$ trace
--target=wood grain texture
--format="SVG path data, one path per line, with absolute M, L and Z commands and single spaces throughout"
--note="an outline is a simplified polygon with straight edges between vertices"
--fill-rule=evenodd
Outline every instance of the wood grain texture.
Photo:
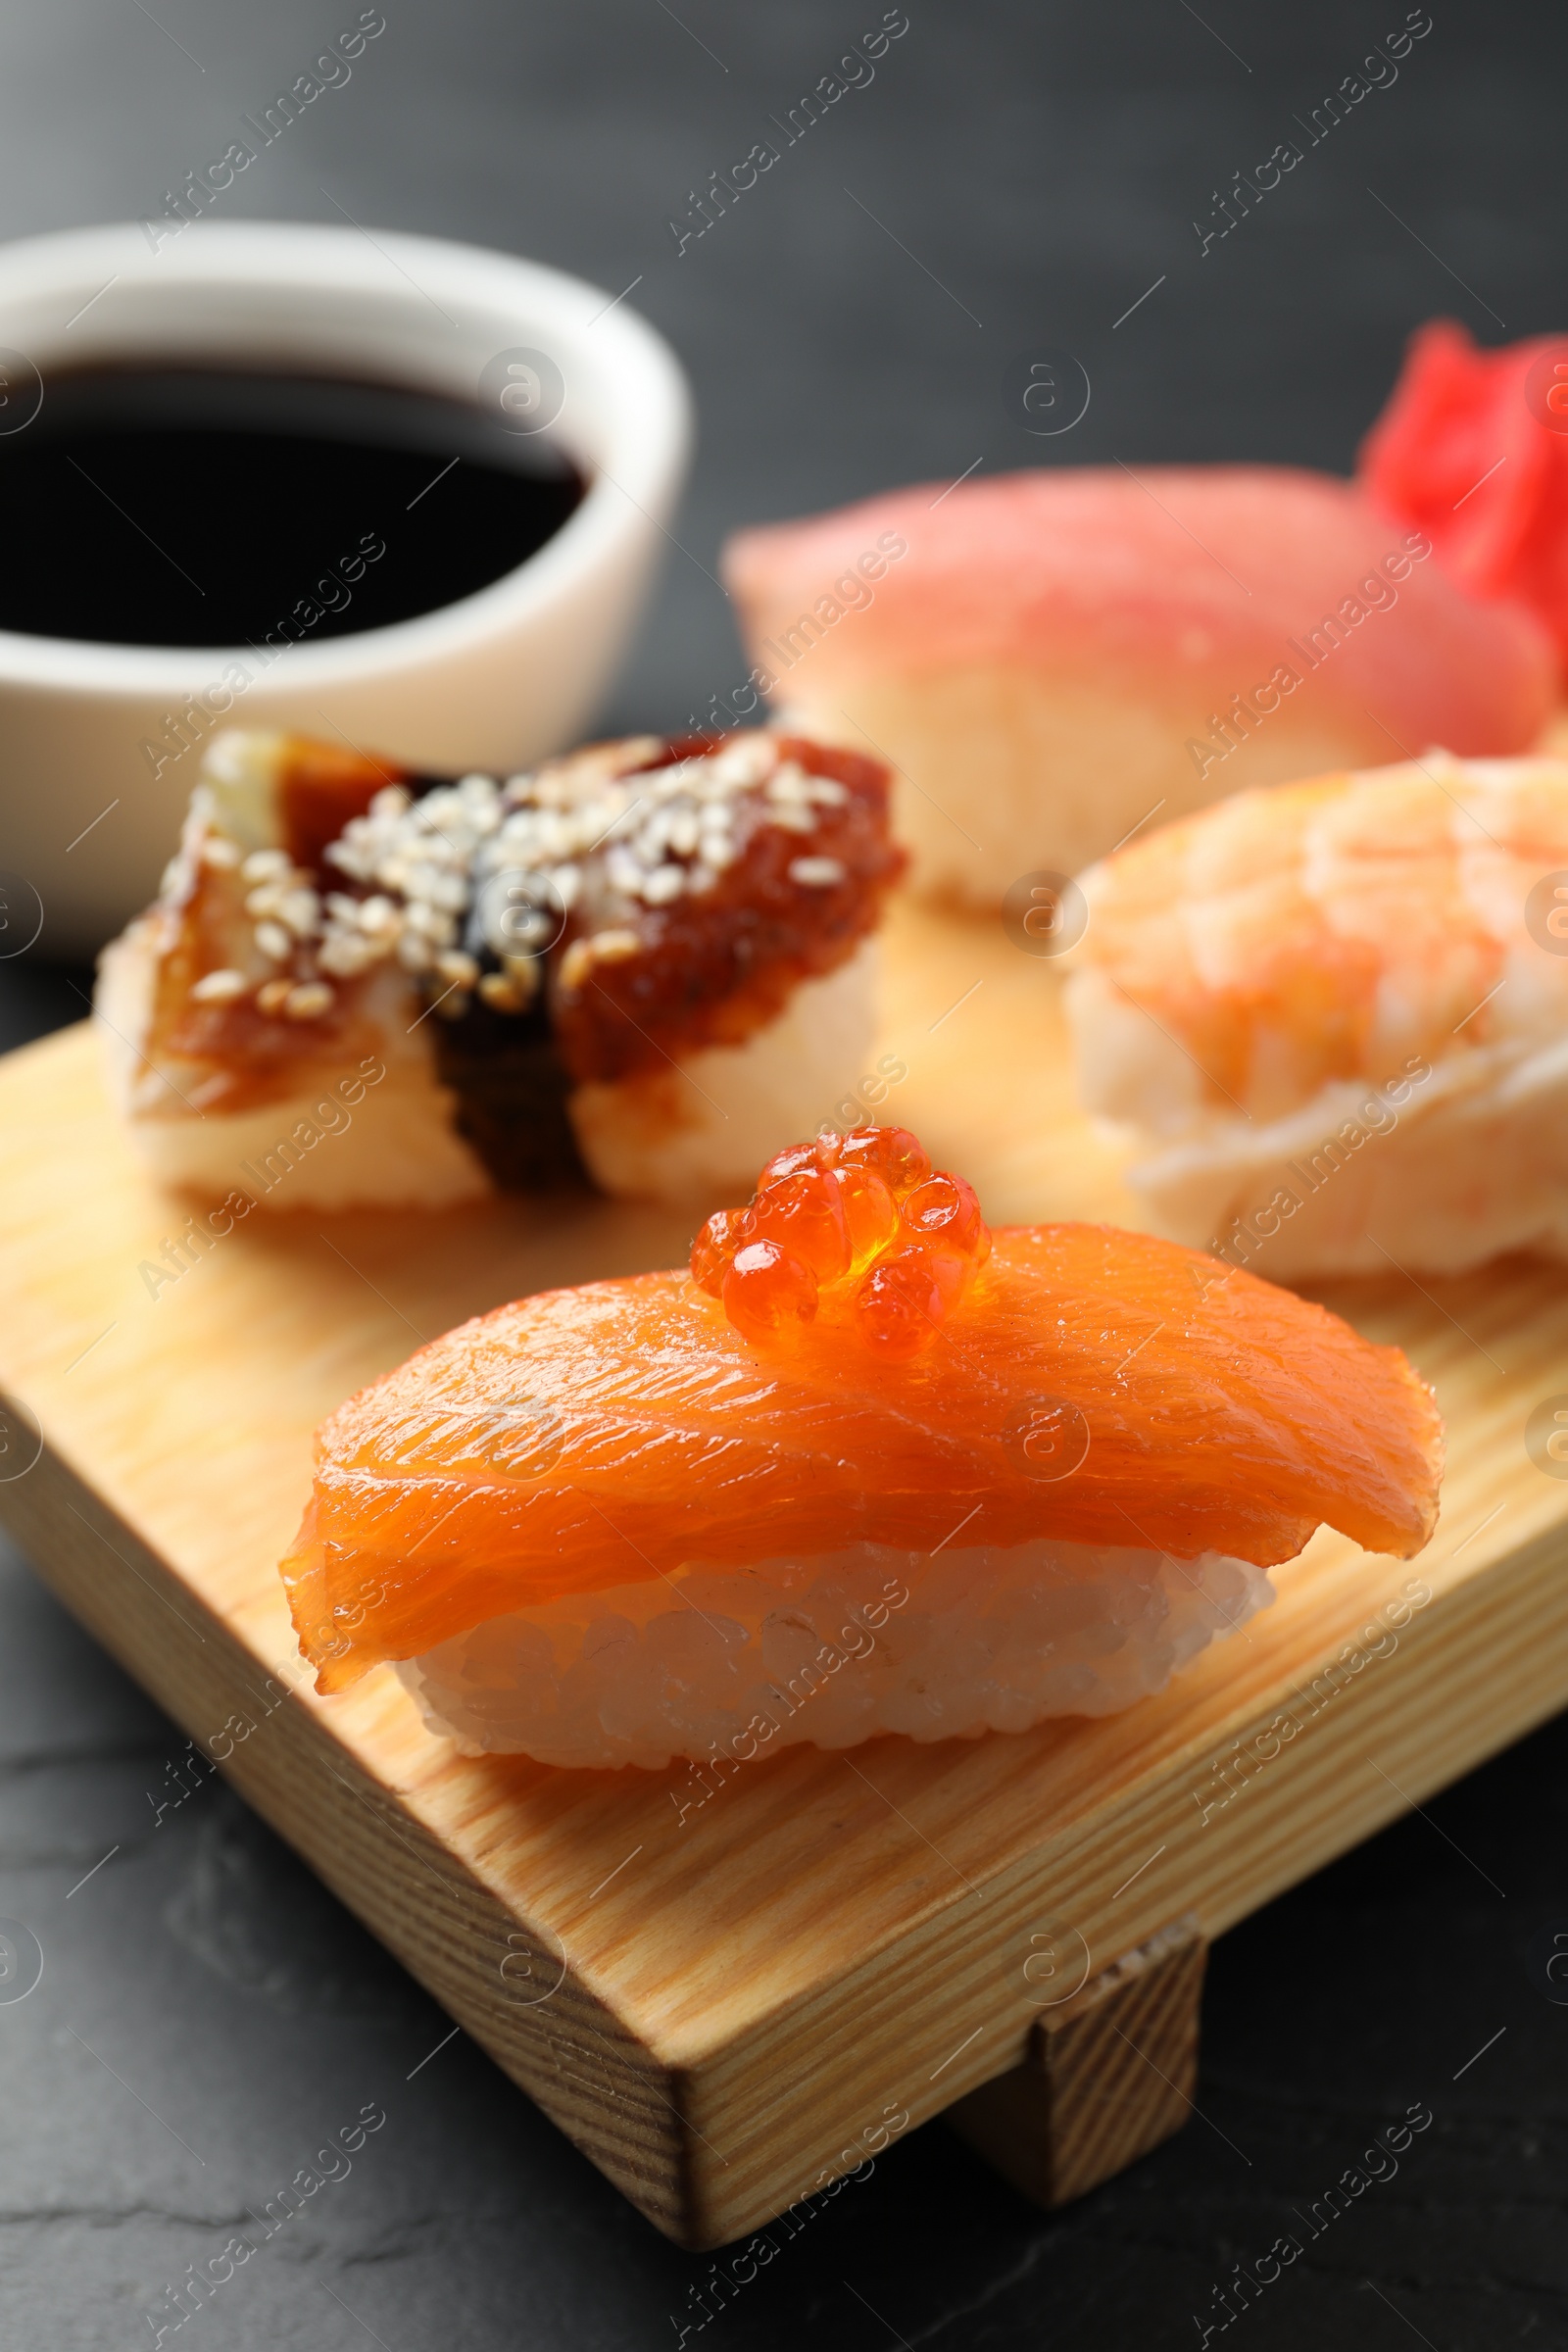
M 426 1732 L 390 1668 L 324 1701 L 304 1682 L 274 1569 L 309 1489 L 311 1431 L 347 1395 L 461 1317 L 533 1289 L 679 1260 L 690 1222 L 654 1210 L 499 1202 L 446 1216 L 253 1216 L 154 1299 L 136 1271 L 185 1213 L 138 1171 L 102 1102 L 94 1038 L 84 1027 L 0 1063 L 0 1387 L 43 1451 L 35 1466 L 0 1482 L 0 1516 L 67 1601 L 456 2017 L 660 2227 L 692 2245 L 722 2243 L 858 2165 L 887 2109 L 917 2123 L 1023 2060 L 1036 2021 L 1031 1936 L 1066 1924 L 1100 1970 L 1188 1910 L 1210 1937 L 1568 1701 L 1568 1486 L 1538 1471 L 1522 1443 L 1530 1408 L 1568 1383 L 1568 1275 L 1521 1260 L 1424 1292 L 1400 1278 L 1329 1295 L 1371 1337 L 1401 1342 L 1435 1384 L 1450 1429 L 1450 1467 L 1438 1538 L 1413 1569 L 1323 1534 L 1276 1579 L 1279 1601 L 1159 1695 L 1120 1717 L 929 1746 L 890 1738 L 841 1756 L 801 1748 L 741 1768 L 704 1799 L 690 1773 L 565 1774 L 519 1759 L 466 1759 Z M 975 1182 L 994 1222 L 1082 1213 L 1137 1222 L 1113 1158 L 1074 1110 L 1051 966 L 1016 953 L 998 928 L 902 912 L 889 933 L 885 1038 L 908 1071 L 881 1106 Z
M 1206 1950 L 1195 1914 L 1186 1915 L 1041 2012 L 1024 2064 L 970 2092 L 948 2109 L 945 2121 L 1033 2201 L 1051 2210 L 1087 2193 L 1181 2129 L 1191 2115 L 1199 2062 L 1200 2018 Z M 1041 1983 L 1041 1993 L 1073 1962 L 1075 1949 L 1045 1938 L 1052 1971 Z

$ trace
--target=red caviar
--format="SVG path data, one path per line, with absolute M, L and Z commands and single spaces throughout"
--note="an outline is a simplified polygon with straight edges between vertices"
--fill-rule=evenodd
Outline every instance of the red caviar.
M 875 1169 L 852 1164 L 837 1166 L 831 1177 L 841 1193 L 855 1263 L 862 1265 L 879 1252 L 898 1228 L 899 1209 L 892 1191 Z
M 854 1304 L 856 1326 L 862 1341 L 880 1354 L 902 1358 L 915 1354 L 937 1334 L 951 1303 L 931 1253 L 915 1249 L 882 1260 L 868 1274 L 856 1294 Z
M 785 1175 L 761 1189 L 750 1213 L 757 1235 L 771 1238 L 811 1269 L 818 1281 L 830 1282 L 850 1271 L 852 1249 L 844 1196 L 830 1173 L 814 1168 Z
M 747 1236 L 751 1211 L 743 1209 L 719 1209 L 710 1216 L 694 1241 L 690 1255 L 690 1267 L 693 1278 L 701 1288 L 715 1298 L 720 1295 L 724 1279 L 737 1249 Z
M 934 1339 L 991 1254 L 991 1238 L 972 1188 L 962 1179 L 934 1169 L 917 1138 L 901 1128 L 862 1127 L 780 1151 L 763 1168 L 751 1205 L 714 1212 L 692 1245 L 691 1272 L 699 1288 L 722 1301 L 726 1316 L 750 1341 L 762 1346 L 816 1318 L 820 1298 L 832 1322 L 879 1356 L 910 1358 Z
M 897 1127 L 862 1126 L 847 1132 L 840 1143 L 837 1164 L 864 1166 L 877 1170 L 896 1193 L 918 1183 L 931 1173 L 931 1161 L 916 1138 L 910 1131 Z
M 981 1264 L 990 1251 L 990 1236 L 982 1217 L 977 1195 L 963 1179 L 938 1171 L 914 1188 L 902 1202 L 901 1217 L 909 1233 L 921 1241 L 976 1256 Z
M 817 1311 L 817 1282 L 808 1267 L 774 1241 L 764 1239 L 744 1243 L 723 1279 L 721 1296 L 728 1320 L 749 1339 L 764 1339 L 793 1324 L 811 1320 Z
M 762 1193 L 786 1177 L 799 1173 L 808 1173 L 829 1166 L 836 1155 L 838 1137 L 830 1136 L 815 1142 L 791 1146 L 775 1154 L 763 1168 L 758 1180 L 758 1194 Z

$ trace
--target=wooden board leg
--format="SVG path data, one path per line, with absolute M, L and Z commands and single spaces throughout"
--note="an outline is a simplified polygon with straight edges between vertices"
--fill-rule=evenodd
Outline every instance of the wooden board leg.
M 965 2095 L 945 2112 L 945 2120 L 1027 2197 L 1049 2209 L 1084 2194 L 1172 2134 L 1188 2120 L 1197 2077 L 1200 1999 L 1207 1949 L 1195 1916 L 1188 1914 L 1123 1956 L 1036 2023 L 1026 2063 Z

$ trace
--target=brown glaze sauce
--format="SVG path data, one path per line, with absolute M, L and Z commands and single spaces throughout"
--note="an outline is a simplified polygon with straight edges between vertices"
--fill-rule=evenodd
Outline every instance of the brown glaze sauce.
M 638 932 L 643 951 L 621 961 L 599 964 L 579 989 L 567 993 L 552 981 L 551 1004 L 558 1047 L 574 1080 L 613 1080 L 668 1066 L 671 1058 L 710 1046 L 737 1046 L 776 1017 L 802 980 L 822 976 L 846 962 L 880 919 L 882 903 L 907 861 L 886 832 L 890 781 L 886 767 L 852 751 L 782 737 L 779 751 L 810 773 L 840 782 L 850 795 L 845 806 L 819 809 L 816 829 L 808 837 L 770 824 L 761 793 L 736 797 L 739 855 L 711 889 L 660 907 L 603 914 L 587 892 L 555 956 L 607 921 Z M 789 864 L 802 856 L 835 858 L 845 869 L 843 881 L 829 886 L 804 886 L 790 879 Z M 652 768 L 713 747 L 697 738 L 672 747 Z
M 288 738 L 278 784 L 281 846 L 296 864 L 322 878 L 325 850 L 341 836 L 352 818 L 366 814 L 376 792 L 388 786 L 411 784 L 413 772 L 392 762 L 377 760 L 349 747 L 339 751 L 310 738 Z M 331 887 L 351 890 L 348 878 L 337 875 Z

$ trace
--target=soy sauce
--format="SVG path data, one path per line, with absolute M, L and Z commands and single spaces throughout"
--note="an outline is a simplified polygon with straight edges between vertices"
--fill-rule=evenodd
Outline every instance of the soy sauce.
M 514 435 L 475 405 L 395 387 L 299 375 L 194 369 L 93 369 L 46 377 L 41 408 L 25 428 L 0 437 L 0 628 L 33 636 L 168 648 L 318 641 L 409 619 L 456 601 L 497 580 L 544 545 L 579 504 L 586 483 L 550 437 Z

